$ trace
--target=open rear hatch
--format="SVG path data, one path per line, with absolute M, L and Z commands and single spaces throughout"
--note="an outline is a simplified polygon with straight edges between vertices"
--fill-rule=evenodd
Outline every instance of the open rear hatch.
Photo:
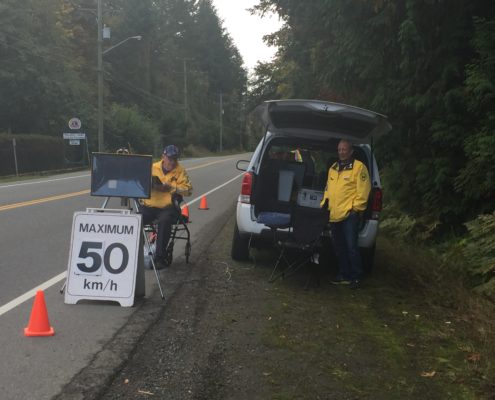
M 262 121 L 269 131 L 275 134 L 280 133 L 289 136 L 308 138 L 315 136 L 322 137 L 347 139 L 357 143 L 368 143 L 391 130 L 391 126 L 384 115 L 356 107 L 343 104 L 313 100 L 276 100 L 264 102 L 257 111 L 261 114 Z
M 339 139 L 347 139 L 354 143 L 368 143 L 372 145 L 374 139 L 390 131 L 391 127 L 386 116 L 371 111 L 348 105 L 314 100 L 276 100 L 265 102 L 255 110 L 261 118 L 267 132 L 279 137 L 291 139 L 314 140 L 318 142 L 333 142 Z M 266 133 L 263 139 L 263 148 L 259 155 L 258 166 L 262 159 L 264 164 L 259 168 L 255 168 L 259 175 L 254 175 L 253 191 L 251 201 L 255 206 L 255 216 L 261 211 L 270 211 L 287 212 L 288 203 L 276 201 L 277 193 L 269 194 L 278 188 L 279 169 L 288 170 L 293 170 L 292 166 L 293 162 L 284 161 L 286 166 L 278 168 L 279 160 L 270 160 L 266 153 L 267 148 Z M 274 197 L 273 201 L 268 201 L 268 197 Z

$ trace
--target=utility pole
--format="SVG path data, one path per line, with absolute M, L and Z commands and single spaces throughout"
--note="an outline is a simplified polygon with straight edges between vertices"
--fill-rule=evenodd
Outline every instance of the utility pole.
M 129 37 L 110 47 L 103 51 L 103 25 L 102 0 L 97 0 L 97 27 L 98 31 L 97 40 L 97 55 L 98 59 L 97 62 L 97 72 L 98 80 L 97 84 L 98 100 L 98 109 L 97 113 L 98 127 L 98 151 L 101 152 L 105 151 L 104 136 L 103 107 L 103 55 L 107 53 L 131 39 L 141 40 L 142 36 L 141 35 Z
M 187 79 L 187 61 L 185 57 L 183 60 L 183 64 L 184 84 L 184 114 L 185 132 L 185 136 L 187 139 L 188 118 L 188 106 Z
M 97 113 L 98 125 L 98 151 L 101 152 L 105 149 L 104 142 L 103 119 L 103 73 L 102 52 L 103 32 L 102 9 L 102 0 L 98 0 L 97 5 L 97 27 L 98 31 L 97 42 L 97 51 L 98 63 L 97 67 L 98 83 L 98 109 Z
M 219 147 L 219 151 L 222 152 L 222 148 L 223 128 L 223 95 L 221 91 L 220 96 L 220 113 L 219 117 L 220 125 L 220 134 Z
M 242 98 L 240 102 L 239 115 L 239 147 L 242 152 L 243 149 L 243 132 L 245 128 L 245 103 L 243 99 Z

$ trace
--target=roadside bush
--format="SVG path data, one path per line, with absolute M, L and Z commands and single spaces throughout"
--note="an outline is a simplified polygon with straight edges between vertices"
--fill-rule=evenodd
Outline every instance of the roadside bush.
M 182 155 L 186 157 L 199 157 L 212 156 L 214 153 L 204 147 L 195 145 L 193 144 L 189 144 L 182 149 Z
M 465 224 L 468 232 L 461 237 L 455 235 L 440 242 L 434 241 L 436 224 L 432 223 L 428 224 L 402 212 L 393 204 L 389 204 L 384 209 L 384 217 L 380 225 L 380 229 L 387 237 L 417 246 L 421 246 L 434 252 L 440 258 L 441 262 L 433 271 L 429 266 L 430 272 L 441 279 L 451 274 L 456 276 L 477 291 L 495 301 L 495 213 L 481 215 Z
M 395 203 L 389 203 L 384 206 L 383 213 L 383 218 L 380 224 L 380 230 L 386 232 L 387 235 L 397 237 L 404 241 L 423 242 L 427 240 L 431 240 L 433 236 L 438 223 L 437 221 L 426 218 L 423 220 L 414 217 L 400 210 Z
M 469 266 L 469 272 L 476 280 L 478 285 L 476 290 L 486 295 L 495 300 L 495 212 L 491 214 L 480 215 L 474 220 L 467 223 L 466 225 L 469 231 L 469 235 L 461 241 L 462 249 L 463 254 Z
M 112 152 L 123 147 L 130 148 L 131 152 L 141 154 L 152 154 L 159 137 L 159 131 L 157 125 L 144 115 L 140 113 L 137 107 L 127 107 L 114 103 L 111 112 L 105 123 L 105 146 L 108 151 Z

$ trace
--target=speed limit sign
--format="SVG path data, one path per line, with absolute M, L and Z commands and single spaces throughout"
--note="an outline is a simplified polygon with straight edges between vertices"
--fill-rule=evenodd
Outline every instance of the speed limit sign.
M 74 304 L 81 299 L 102 300 L 111 300 L 119 302 L 123 306 L 132 306 L 134 302 L 139 245 L 141 225 L 141 216 L 127 212 L 76 212 L 73 219 L 72 234 L 67 275 L 65 298 L 65 303 Z

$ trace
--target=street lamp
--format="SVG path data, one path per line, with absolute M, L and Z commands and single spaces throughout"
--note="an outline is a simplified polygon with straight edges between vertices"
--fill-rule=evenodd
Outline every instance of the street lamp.
M 132 39 L 139 40 L 143 39 L 141 35 L 136 35 L 138 36 L 133 36 L 129 37 L 114 45 L 110 47 L 103 51 L 102 50 L 102 55 L 104 55 L 115 48 L 119 46 L 125 42 Z
M 97 46 L 98 52 L 98 64 L 97 68 L 98 78 L 98 145 L 98 151 L 101 152 L 104 150 L 104 140 L 103 117 L 103 64 L 102 60 L 104 55 L 127 41 L 132 39 L 141 40 L 143 36 L 132 36 L 127 38 L 103 51 L 102 49 L 103 35 L 102 8 L 101 0 L 98 0 L 97 7 L 97 14 L 98 36 Z

